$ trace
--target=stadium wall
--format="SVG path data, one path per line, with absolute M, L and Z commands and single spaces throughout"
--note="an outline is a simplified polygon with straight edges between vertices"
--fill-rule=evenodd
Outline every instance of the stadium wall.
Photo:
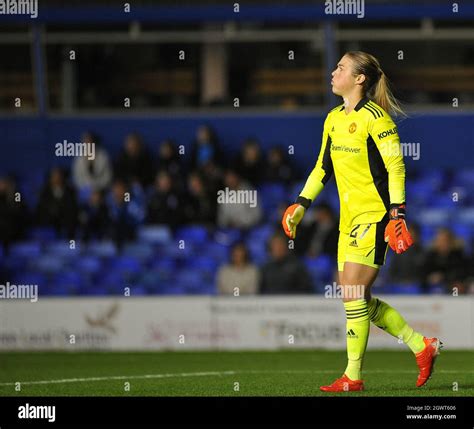
M 78 143 L 84 130 L 92 130 L 101 136 L 104 144 L 113 155 L 119 151 L 127 134 L 134 131 L 139 132 L 150 148 L 156 153 L 159 143 L 166 138 L 171 138 L 189 150 L 198 126 L 204 123 L 212 125 L 219 135 L 224 152 L 230 156 L 236 153 L 245 138 L 252 137 L 259 139 L 264 149 L 274 145 L 295 146 L 294 163 L 308 173 L 315 162 L 320 145 L 324 116 L 310 113 L 252 114 L 211 114 L 120 117 L 59 117 L 49 118 L 27 117 L 0 117 L 0 133 L 2 148 L 8 147 L 8 156 L 0 157 L 0 175 L 11 171 L 21 175 L 42 170 L 53 165 L 70 165 L 71 159 L 66 157 L 60 158 L 55 156 L 55 145 L 65 140 Z M 397 125 L 402 143 L 419 143 L 420 155 L 418 161 L 409 156 L 405 157 L 407 169 L 454 168 L 472 167 L 473 146 L 472 113 L 415 113 Z
M 343 305 L 336 299 L 307 296 L 248 297 L 237 297 L 71 298 L 47 298 L 32 302 L 21 300 L 0 300 L 0 350 L 175 350 L 233 350 L 252 349 L 267 350 L 301 348 L 344 349 L 346 344 Z M 472 319 L 474 304 L 474 296 L 455 297 L 451 296 L 386 296 L 387 300 L 404 315 L 412 327 L 428 336 L 436 336 L 442 339 L 447 349 L 474 349 L 474 333 Z M 372 326 L 369 348 L 391 349 L 404 348 L 403 344 L 379 329 Z

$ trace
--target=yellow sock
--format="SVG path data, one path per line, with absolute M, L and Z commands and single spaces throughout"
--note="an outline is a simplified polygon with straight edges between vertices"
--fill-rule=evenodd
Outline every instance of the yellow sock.
M 347 320 L 346 325 L 347 352 L 348 358 L 348 364 L 344 373 L 352 380 L 361 380 L 361 375 L 362 363 L 366 348 L 368 339 L 370 323 L 368 312 L 367 303 L 365 299 L 361 299 L 353 301 L 344 302 L 344 306 L 346 311 L 346 316 Z
M 372 298 L 368 304 L 368 310 L 370 319 L 375 325 L 384 330 L 393 336 L 402 339 L 403 341 L 415 354 L 423 350 L 425 346 L 422 335 L 411 328 L 400 314 L 392 307 L 383 301 L 377 298 Z

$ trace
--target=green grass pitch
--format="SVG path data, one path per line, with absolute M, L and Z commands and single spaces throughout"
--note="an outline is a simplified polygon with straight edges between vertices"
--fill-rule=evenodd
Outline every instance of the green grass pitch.
M 292 351 L 182 352 L 0 352 L 0 396 L 320 396 L 332 395 L 319 391 L 319 386 L 333 381 L 345 369 L 346 357 L 345 351 L 293 350 Z M 369 350 L 365 359 L 364 368 L 365 392 L 350 392 L 337 395 L 376 396 L 474 396 L 474 351 L 442 351 L 436 363 L 434 375 L 423 388 L 415 388 L 417 369 L 414 357 L 409 351 L 379 351 Z M 19 392 L 17 383 L 21 383 Z

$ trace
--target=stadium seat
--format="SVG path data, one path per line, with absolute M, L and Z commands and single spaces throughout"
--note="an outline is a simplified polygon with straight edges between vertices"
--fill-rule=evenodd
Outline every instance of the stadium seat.
M 248 235 L 248 239 L 253 240 L 257 240 L 265 242 L 269 239 L 273 232 L 274 232 L 275 228 L 273 225 L 269 224 L 259 226 L 255 227 L 250 231 Z
M 452 210 L 443 208 L 435 208 L 431 209 L 427 209 L 423 210 L 418 213 L 416 218 L 417 222 L 423 225 L 438 226 L 442 226 L 447 225 L 449 221 L 452 216 Z
M 437 229 L 433 226 L 422 224 L 420 228 L 420 232 L 421 244 L 425 247 L 429 245 L 432 241 L 435 238 Z
M 120 257 L 113 258 L 110 262 L 109 268 L 112 271 L 119 273 L 129 274 L 134 273 L 138 273 L 141 271 L 142 267 L 139 260 L 137 258 L 129 256 L 118 256 Z
M 78 294 L 85 291 L 84 285 L 85 286 L 84 280 L 80 272 L 69 270 L 66 271 L 62 271 L 53 276 L 50 290 L 50 294 L 55 295 L 59 295 Z
M 437 285 L 430 285 L 428 288 L 428 290 L 429 294 L 446 294 L 447 291 L 445 286 L 440 284 L 435 284 Z
M 27 234 L 29 239 L 33 241 L 38 241 L 41 243 L 45 243 L 53 241 L 57 239 L 57 234 L 55 229 L 51 227 L 36 227 L 31 229 L 30 229 Z
M 39 257 L 34 259 L 31 264 L 34 268 L 42 272 L 47 273 L 55 273 L 63 270 L 65 265 L 63 260 L 53 255 L 45 254 Z
M 260 186 L 257 191 L 257 200 L 258 204 L 262 206 L 265 213 L 273 209 L 277 208 L 280 203 L 288 203 L 287 195 L 287 191 L 284 185 L 280 183 L 267 183 Z
M 152 244 L 166 244 L 171 242 L 172 238 L 171 230 L 168 226 L 164 225 L 146 225 L 138 228 L 137 236 L 139 241 Z
M 205 246 L 201 248 L 201 254 L 211 257 L 215 260 L 222 264 L 222 263 L 226 263 L 229 259 L 230 255 L 230 248 L 215 242 L 209 242 Z
M 466 225 L 474 226 L 474 208 L 465 208 L 457 210 L 456 215 L 456 221 L 460 223 L 462 223 Z
M 193 225 L 189 226 L 185 226 L 180 228 L 176 231 L 176 241 L 184 240 L 185 244 L 187 243 L 198 244 L 203 245 L 208 239 L 208 232 L 206 227 L 199 225 Z
M 12 245 L 9 251 L 9 255 L 13 258 L 18 258 L 33 259 L 39 257 L 41 253 L 41 247 L 39 243 L 35 241 L 30 241 L 28 242 L 20 242 Z
M 123 256 L 130 256 L 135 258 L 143 263 L 145 263 L 151 259 L 154 253 L 153 247 L 148 243 L 128 243 L 124 248 L 122 252 Z
M 80 256 L 74 260 L 74 265 L 76 269 L 83 273 L 90 274 L 95 274 L 101 269 L 102 265 L 101 260 L 96 256 L 89 255 L 85 256 Z
M 304 258 L 304 262 L 313 280 L 313 284 L 315 289 L 315 292 L 319 293 L 323 293 L 325 285 L 330 285 L 335 279 L 333 278 L 335 269 L 336 269 L 335 262 L 330 256 L 326 255 L 321 255 L 315 258 L 307 257 Z
M 242 233 L 240 229 L 234 228 L 219 228 L 214 232 L 213 237 L 214 242 L 220 245 L 225 246 L 231 246 L 242 238 Z
M 200 294 L 204 293 L 208 288 L 201 275 L 194 270 L 183 269 L 176 275 L 174 284 L 177 286 L 170 285 L 167 289 L 167 293 L 173 294 L 175 290 L 177 291 L 184 290 L 188 294 Z
M 249 250 L 250 257 L 252 262 L 258 265 L 265 263 L 269 257 L 267 253 L 266 245 L 264 242 L 251 240 L 247 240 L 246 243 L 247 247 Z
M 417 283 L 412 283 L 414 284 L 398 284 L 386 285 L 388 286 L 386 290 L 385 289 L 385 293 L 397 294 L 414 295 L 421 294 L 422 290 L 421 285 Z
M 113 241 L 105 240 L 107 241 L 97 241 L 91 242 L 86 246 L 85 252 L 89 255 L 104 258 L 108 258 L 113 257 L 117 255 L 117 249 Z
M 81 251 L 81 245 L 79 241 L 74 242 L 74 248 L 71 248 L 69 241 L 65 239 L 66 240 L 60 240 L 52 242 L 47 244 L 45 249 L 47 254 L 60 258 L 64 260 L 73 259 L 77 258 Z

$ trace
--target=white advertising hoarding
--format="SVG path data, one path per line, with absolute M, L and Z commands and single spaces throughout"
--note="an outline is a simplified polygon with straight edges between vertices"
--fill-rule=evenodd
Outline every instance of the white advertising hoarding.
M 62 349 L 69 350 L 99 349 L 108 350 L 147 350 L 258 349 L 301 348 L 345 349 L 345 315 L 341 300 L 309 296 L 279 296 L 271 297 L 253 296 L 234 297 L 133 297 L 79 298 L 41 298 L 36 302 L 12 299 L 0 301 L 0 350 Z M 402 314 L 412 327 L 427 336 L 439 336 L 448 349 L 474 349 L 474 297 L 430 296 L 387 296 L 383 298 Z M 372 326 L 369 342 L 369 348 L 399 348 L 404 346 L 382 330 Z

